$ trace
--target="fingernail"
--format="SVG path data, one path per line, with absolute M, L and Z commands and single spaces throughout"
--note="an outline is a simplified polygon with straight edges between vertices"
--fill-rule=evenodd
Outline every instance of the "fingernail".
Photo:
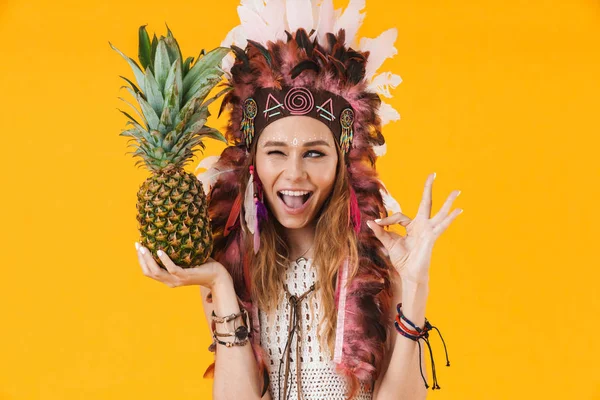
M 367 221 L 367 225 L 372 231 L 373 229 L 371 225 L 371 221 Z
M 381 219 L 375 219 L 374 221 L 379 224 L 381 221 Z
M 436 177 L 436 173 L 434 171 L 433 175 L 433 179 L 437 178 Z
M 457 213 L 460 214 L 465 210 L 461 209 L 459 209 L 461 210 Z
M 146 249 L 143 247 L 142 246 L 140 250 L 142 254 L 145 254 L 146 253 Z
M 161 257 L 162 257 L 164 253 L 163 252 L 162 250 L 158 250 L 157 253 L 158 256 Z
M 135 247 L 137 251 L 139 249 L 139 245 L 138 242 L 135 242 Z
M 461 193 L 461 191 L 459 190 L 456 196 L 457 198 Z

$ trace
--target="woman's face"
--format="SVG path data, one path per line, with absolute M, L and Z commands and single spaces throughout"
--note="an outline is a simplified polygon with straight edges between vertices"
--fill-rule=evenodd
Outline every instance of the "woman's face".
M 259 136 L 257 145 L 255 167 L 263 186 L 265 199 L 271 211 L 283 227 L 290 229 L 297 229 L 309 225 L 314 219 L 325 201 L 330 195 L 335 182 L 338 157 L 332 133 L 326 125 L 316 119 L 305 116 L 288 116 L 269 124 Z

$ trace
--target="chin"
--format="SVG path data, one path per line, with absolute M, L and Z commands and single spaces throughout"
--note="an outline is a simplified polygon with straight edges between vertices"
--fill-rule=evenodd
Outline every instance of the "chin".
M 292 230 L 293 229 L 300 229 L 310 225 L 310 224 L 314 222 L 314 217 L 307 221 L 305 220 L 301 220 L 290 218 L 277 218 L 278 221 L 283 228 Z

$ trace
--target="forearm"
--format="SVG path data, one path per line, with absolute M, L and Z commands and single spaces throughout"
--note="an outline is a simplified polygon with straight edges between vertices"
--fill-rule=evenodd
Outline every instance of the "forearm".
M 245 345 L 228 347 L 218 344 L 216 349 L 213 391 L 213 398 L 217 400 L 242 399 L 260 399 L 260 387 L 258 379 L 258 370 L 250 342 Z M 230 280 L 226 281 L 215 286 L 212 291 L 212 299 L 216 315 L 224 316 L 239 312 L 240 310 L 233 284 Z M 233 331 L 234 320 L 227 324 L 216 324 L 216 331 Z M 238 317 L 237 324 L 241 323 Z
M 426 398 L 427 392 L 420 374 L 420 364 L 424 358 L 426 348 L 422 348 L 422 356 L 419 360 L 419 350 L 417 342 L 400 335 L 394 328 L 391 334 L 396 334 L 389 365 L 382 379 L 381 385 L 377 394 L 376 400 L 400 399 L 407 400 L 422 399 Z M 420 327 L 424 326 L 426 303 L 429 291 L 428 283 L 417 283 L 403 279 L 402 284 L 402 311 L 406 317 Z M 392 304 L 395 310 L 396 304 Z M 425 368 L 423 372 L 426 377 Z

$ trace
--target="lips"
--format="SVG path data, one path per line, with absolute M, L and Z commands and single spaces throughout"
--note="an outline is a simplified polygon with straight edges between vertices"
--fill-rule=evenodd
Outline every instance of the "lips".
M 286 212 L 290 214 L 298 214 L 304 211 L 309 203 L 313 193 L 312 191 L 297 191 L 283 190 L 277 192 L 277 196 L 278 196 Z

